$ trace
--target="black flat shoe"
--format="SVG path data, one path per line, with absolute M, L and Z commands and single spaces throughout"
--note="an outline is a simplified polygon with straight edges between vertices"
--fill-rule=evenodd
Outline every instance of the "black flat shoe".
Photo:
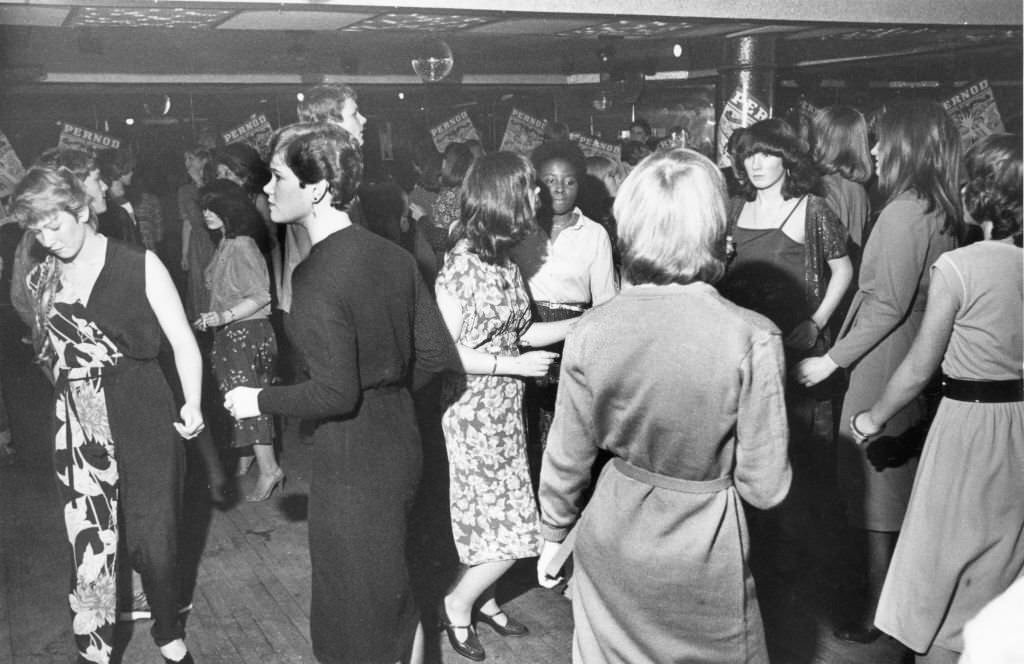
M 873 626 L 867 626 L 857 623 L 852 623 L 835 629 L 833 633 L 835 637 L 843 641 L 854 642 L 864 644 L 872 643 L 882 635 L 881 631 Z
M 190 652 L 186 654 L 182 659 L 178 660 L 171 660 L 165 656 L 163 657 L 165 664 L 195 664 Z
M 482 611 L 477 611 L 477 620 L 487 624 L 497 633 L 502 636 L 521 636 L 529 633 L 528 627 L 511 617 L 502 610 L 500 610 L 493 614 L 488 614 Z M 504 616 L 506 621 L 505 625 L 501 624 L 494 619 L 498 616 Z
M 483 661 L 486 657 L 485 651 L 480 643 L 474 625 L 453 625 L 448 617 L 444 603 L 443 597 L 438 608 L 438 616 L 440 627 L 445 630 L 449 641 L 453 649 L 462 656 L 474 661 Z M 455 635 L 455 629 L 467 629 L 467 638 L 461 642 Z

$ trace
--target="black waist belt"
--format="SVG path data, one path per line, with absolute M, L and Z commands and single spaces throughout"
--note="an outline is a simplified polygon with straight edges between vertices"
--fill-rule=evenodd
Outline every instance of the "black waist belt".
M 959 401 L 979 403 L 995 403 L 1018 402 L 1024 401 L 1024 380 L 982 381 L 957 379 L 942 375 L 942 393 L 944 397 Z

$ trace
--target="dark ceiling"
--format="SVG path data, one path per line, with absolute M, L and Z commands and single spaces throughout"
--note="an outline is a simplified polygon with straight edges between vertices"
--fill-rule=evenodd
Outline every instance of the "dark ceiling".
M 881 0 L 853 3 L 843 0 L 777 0 L 775 5 L 712 0 L 639 0 L 624 8 L 620 0 L 519 0 L 516 12 L 494 10 L 503 3 L 485 0 L 409 0 L 401 7 L 374 0 L 362 6 L 328 0 L 227 2 L 104 1 L 88 3 L 0 0 L 0 121 L 5 125 L 52 121 L 53 116 L 97 124 L 107 118 L 154 111 L 166 94 L 174 101 L 174 113 L 232 121 L 256 108 L 279 120 L 293 112 L 295 92 L 321 80 L 353 82 L 369 115 L 458 108 L 542 95 L 548 105 L 586 103 L 596 90 L 607 90 L 635 103 L 644 90 L 715 85 L 727 40 L 750 34 L 775 43 L 774 66 L 779 87 L 811 91 L 951 88 L 982 78 L 1018 99 L 1022 80 L 1021 7 L 1019 0 Z M 440 38 L 450 45 L 455 62 L 452 73 L 441 83 L 425 84 L 413 73 L 409 59 L 429 40 Z

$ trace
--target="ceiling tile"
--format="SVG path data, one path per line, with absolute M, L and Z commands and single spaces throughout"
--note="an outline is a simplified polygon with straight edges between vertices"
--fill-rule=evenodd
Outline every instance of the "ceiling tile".
M 691 23 L 676 19 L 654 20 L 630 19 L 621 19 L 563 32 L 562 35 L 576 37 L 598 37 L 603 36 L 626 37 L 648 37 L 669 36 L 677 34 L 695 26 Z
M 262 30 L 319 30 L 330 31 L 342 29 L 354 23 L 371 18 L 375 14 L 316 11 L 287 11 L 267 10 L 265 11 L 243 11 L 217 25 L 217 29 Z
M 449 32 L 463 30 L 475 26 L 491 22 L 493 19 L 480 16 L 449 14 L 440 14 L 414 13 L 395 13 L 381 14 L 344 28 L 345 31 L 422 30 L 429 30 Z
M 98 6 L 96 7 L 77 7 L 68 18 L 67 27 L 136 27 L 159 28 L 208 28 L 234 14 L 236 10 L 224 9 L 207 9 L 176 7 L 126 7 Z

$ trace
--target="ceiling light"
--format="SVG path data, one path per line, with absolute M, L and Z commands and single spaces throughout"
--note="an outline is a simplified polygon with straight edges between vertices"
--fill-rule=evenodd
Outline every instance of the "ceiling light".
M 681 57 L 683 50 L 681 44 L 675 43 L 672 48 L 672 53 L 675 58 Z
M 134 126 L 135 122 L 134 118 L 130 117 L 126 118 L 125 119 L 125 124 L 129 126 Z

